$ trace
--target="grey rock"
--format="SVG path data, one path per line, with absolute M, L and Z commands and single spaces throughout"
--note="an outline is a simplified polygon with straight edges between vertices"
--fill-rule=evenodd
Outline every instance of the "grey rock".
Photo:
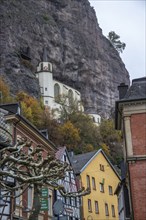
M 118 98 L 117 86 L 121 83 L 129 84 L 129 75 L 118 53 L 113 47 L 106 37 L 104 37 L 98 23 L 95 13 L 88 0 L 28 0 L 0 0 L 1 6 L 1 59 L 0 74 L 4 76 L 6 81 L 9 83 L 11 91 L 14 94 L 23 90 L 36 97 L 40 96 L 38 80 L 35 77 L 36 65 L 42 60 L 43 48 L 46 47 L 46 51 L 48 55 L 48 61 L 53 63 L 53 73 L 55 78 L 75 88 L 81 92 L 82 96 L 82 101 L 87 112 L 100 114 L 105 117 L 110 115 L 111 111 L 114 107 L 115 102 Z M 28 48 L 30 49 L 27 55 Z

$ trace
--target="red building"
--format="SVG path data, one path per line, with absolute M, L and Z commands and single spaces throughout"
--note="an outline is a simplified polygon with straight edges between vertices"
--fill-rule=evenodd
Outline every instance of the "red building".
M 17 140 L 16 140 L 19 135 L 19 137 L 28 138 L 26 139 L 32 142 L 32 147 L 35 148 L 39 145 L 42 146 L 43 150 L 43 156 L 47 155 L 49 153 L 55 153 L 57 149 L 53 143 L 47 139 L 45 137 L 42 133 L 38 130 L 27 120 L 23 117 L 22 116 L 21 117 L 19 104 L 15 103 L 14 104 L 10 104 L 0 105 L 0 110 L 1 116 L 3 112 L 3 117 L 6 121 L 2 120 L 1 119 L 0 124 L 4 129 L 7 124 L 6 130 L 7 129 L 12 135 L 12 145 L 15 145 Z M 1 207 L 0 210 L 0 216 L 4 220 L 11 219 L 15 220 L 19 219 L 23 220 L 24 219 L 28 219 L 30 212 L 27 212 L 27 210 L 31 210 L 33 201 L 33 189 L 34 188 L 30 187 L 20 196 L 16 197 L 16 199 L 10 199 L 12 200 L 7 202 L 7 207 L 6 205 L 7 210 L 3 211 Z M 48 189 L 47 201 L 48 199 L 48 207 L 47 211 L 42 210 L 39 216 L 39 220 L 51 220 L 53 216 L 52 204 L 53 198 L 53 193 L 54 189 L 50 187 L 46 189 Z M 15 191 L 15 196 L 19 195 L 19 191 Z M 2 136 L 2 132 L 0 129 L 0 137 Z
M 119 86 L 119 94 L 121 99 L 116 102 L 116 129 L 120 129 L 123 131 L 124 139 L 124 156 L 125 162 L 127 166 L 127 181 L 129 189 L 129 193 L 131 210 L 131 220 L 146 220 L 146 77 L 142 77 L 144 78 L 139 78 L 132 81 L 131 87 L 127 91 L 127 86 L 123 85 L 123 84 Z

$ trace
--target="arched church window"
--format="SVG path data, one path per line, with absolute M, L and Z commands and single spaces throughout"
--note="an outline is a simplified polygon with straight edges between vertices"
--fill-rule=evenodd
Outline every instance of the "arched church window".
M 68 92 L 69 105 L 70 104 L 72 104 L 73 100 L 73 91 L 70 89 Z
M 59 84 L 56 83 L 54 86 L 54 97 L 56 102 L 59 101 L 60 95 L 60 88 Z

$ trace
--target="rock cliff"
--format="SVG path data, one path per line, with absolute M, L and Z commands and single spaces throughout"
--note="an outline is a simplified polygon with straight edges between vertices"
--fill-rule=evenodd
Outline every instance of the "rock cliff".
M 1 6 L 1 59 L 0 74 L 4 76 L 9 85 L 13 94 L 21 90 L 27 91 L 30 94 L 37 97 L 39 96 L 39 85 L 35 75 L 36 66 L 42 59 L 43 48 L 46 47 L 48 54 L 48 61 L 52 62 L 53 66 L 53 73 L 55 78 L 77 89 L 81 92 L 85 110 L 90 113 L 97 113 L 103 116 L 108 116 L 114 106 L 114 102 L 118 97 L 117 86 L 122 82 L 129 84 L 129 75 L 118 53 L 113 47 L 106 37 L 103 36 L 102 31 L 98 24 L 94 9 L 90 5 L 89 0 L 4 0 L 0 0 Z

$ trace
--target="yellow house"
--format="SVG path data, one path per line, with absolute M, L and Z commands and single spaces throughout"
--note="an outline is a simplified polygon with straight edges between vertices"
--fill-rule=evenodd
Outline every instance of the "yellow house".
M 108 158 L 102 150 L 101 148 L 100 150 L 87 153 L 78 155 L 72 155 L 71 157 L 72 165 L 77 176 L 78 176 L 83 187 L 90 187 L 91 191 L 89 195 L 82 197 L 81 207 L 82 211 L 82 220 L 95 220 L 99 219 L 100 220 L 118 220 L 118 205 L 117 196 L 113 194 L 117 186 L 120 181 L 120 177 Z

